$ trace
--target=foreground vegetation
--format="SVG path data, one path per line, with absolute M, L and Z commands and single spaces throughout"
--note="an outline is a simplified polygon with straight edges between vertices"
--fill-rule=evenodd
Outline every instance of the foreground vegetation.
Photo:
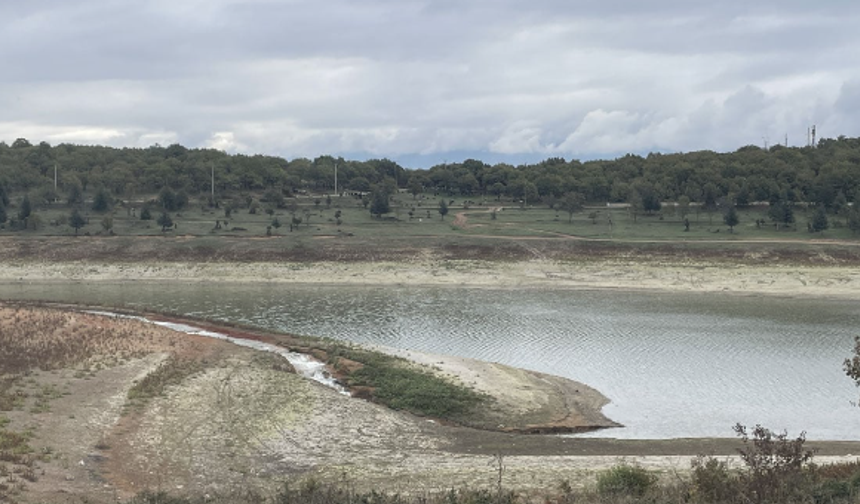
M 126 504 L 194 504 L 200 502 L 230 502 L 254 504 L 272 503 L 281 504 L 515 504 L 537 503 L 550 504 L 595 503 L 611 504 L 620 503 L 761 504 L 812 504 L 857 502 L 860 492 L 860 461 L 820 466 L 811 463 L 814 453 L 804 448 L 804 435 L 792 439 L 757 425 L 749 435 L 745 426 L 737 425 L 734 430 L 742 437 L 745 447 L 739 451 L 744 467 L 730 468 L 727 462 L 713 457 L 700 457 L 693 462 L 690 474 L 686 476 L 676 475 L 673 480 L 660 479 L 657 475 L 637 466 L 622 463 L 598 474 L 595 483 L 576 490 L 569 481 L 560 481 L 556 488 L 535 492 L 521 492 L 505 488 L 504 476 L 505 472 L 504 457 L 498 454 L 489 462 L 496 479 L 493 487 L 481 489 L 455 489 L 437 494 L 409 491 L 393 494 L 385 491 L 355 492 L 349 483 L 324 485 L 311 478 L 295 485 L 286 484 L 282 490 L 271 496 L 250 492 L 223 496 L 205 497 L 173 496 L 167 493 L 142 492 Z

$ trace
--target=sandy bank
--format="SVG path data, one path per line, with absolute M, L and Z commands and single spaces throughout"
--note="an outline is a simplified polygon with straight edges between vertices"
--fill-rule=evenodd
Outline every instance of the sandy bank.
M 494 363 L 465 358 L 377 346 L 373 349 L 403 358 L 423 366 L 439 375 L 456 381 L 492 397 L 495 402 L 483 411 L 481 421 L 492 430 L 519 433 L 537 433 L 576 432 L 622 426 L 601 414 L 602 407 L 609 403 L 608 399 L 598 391 L 584 384 L 564 378 Z
M 166 281 L 199 282 L 267 282 L 330 284 L 457 286 L 504 288 L 600 289 L 645 290 L 683 292 L 722 292 L 753 295 L 805 296 L 851 299 L 860 298 L 860 268 L 841 265 L 751 265 L 736 263 L 676 261 L 659 263 L 620 259 L 574 262 L 537 259 L 517 262 L 427 259 L 399 262 L 390 261 L 341 263 L 337 262 L 156 262 L 135 264 L 82 262 L 43 262 L 9 261 L 0 270 L 0 282 L 40 282 L 73 281 L 87 282 Z

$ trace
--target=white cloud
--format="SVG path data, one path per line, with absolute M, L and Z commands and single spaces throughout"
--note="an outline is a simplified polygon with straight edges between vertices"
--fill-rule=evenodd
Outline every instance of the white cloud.
M 235 151 L 308 156 L 344 153 L 370 157 L 426 154 L 441 161 L 457 152 L 488 152 L 506 155 L 590 157 L 633 151 L 727 149 L 788 135 L 802 144 L 808 124 L 817 123 L 829 134 L 860 135 L 860 119 L 854 114 L 860 65 L 855 56 L 859 40 L 860 5 L 839 1 L 814 4 L 797 0 L 745 2 L 607 0 L 603 2 L 536 0 L 527 4 L 510 0 L 417 1 L 368 0 L 360 3 L 335 0 L 322 5 L 304 0 L 161 0 L 136 4 L 111 0 L 37 0 L 0 4 L 0 122 L 0 138 L 8 142 L 22 136 L 37 140 L 128 145 L 181 143 Z

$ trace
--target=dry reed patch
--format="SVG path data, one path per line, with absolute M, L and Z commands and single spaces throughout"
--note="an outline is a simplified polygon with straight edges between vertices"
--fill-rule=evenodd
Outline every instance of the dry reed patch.
M 93 314 L 44 308 L 0 306 L 0 377 L 9 377 L 35 370 L 48 370 L 79 366 L 83 369 L 108 367 L 122 360 L 142 357 L 153 352 L 194 353 L 199 344 L 194 338 L 179 337 L 175 332 L 132 319 L 112 318 Z

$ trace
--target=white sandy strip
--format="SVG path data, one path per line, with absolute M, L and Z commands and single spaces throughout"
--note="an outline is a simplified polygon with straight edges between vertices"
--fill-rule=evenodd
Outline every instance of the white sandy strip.
M 368 285 L 434 285 L 503 288 L 606 289 L 671 291 L 680 292 L 723 292 L 752 295 L 860 299 L 860 268 L 843 266 L 822 260 L 822 266 L 761 266 L 700 262 L 684 262 L 646 263 L 621 260 L 566 262 L 539 259 L 516 262 L 503 262 L 456 260 L 451 261 L 429 259 L 409 262 L 224 263 L 166 263 L 122 264 L 21 262 L 5 264 L 0 273 L 0 281 L 10 282 L 71 281 L 102 282 L 153 281 L 260 283 L 355 284 Z

